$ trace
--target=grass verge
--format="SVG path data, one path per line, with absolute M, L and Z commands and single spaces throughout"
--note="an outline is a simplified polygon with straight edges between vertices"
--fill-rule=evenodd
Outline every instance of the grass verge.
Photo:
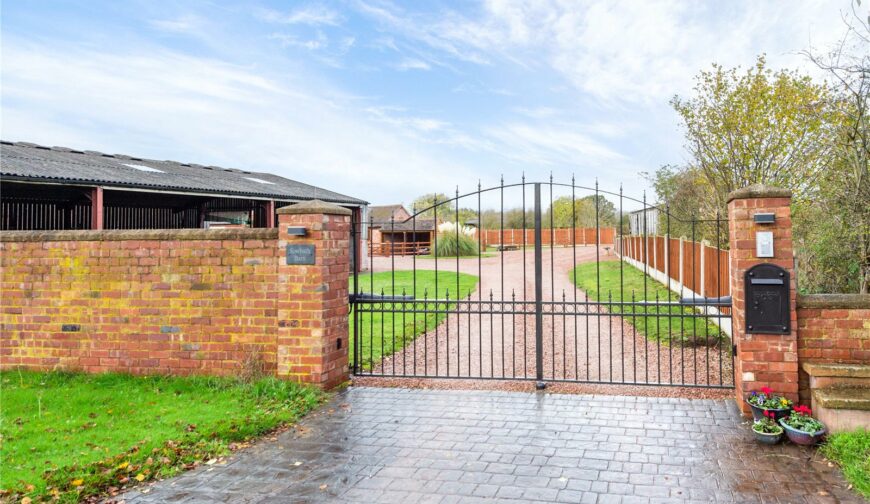
M 78 502 L 92 496 L 117 493 L 140 482 L 167 477 L 225 455 L 238 444 L 297 420 L 322 401 L 324 395 L 316 389 L 272 378 L 264 378 L 247 383 L 229 377 L 202 377 L 133 376 L 113 373 L 96 375 L 66 372 L 5 371 L 0 374 L 4 403 L 0 412 L 0 461 L 0 486 L 5 496 L 14 500 L 29 498 L 35 501 Z
M 424 303 L 423 299 L 445 299 L 449 293 L 450 299 L 456 299 L 457 285 L 457 276 L 455 272 L 439 271 L 437 275 L 438 284 L 436 292 L 436 271 L 418 270 L 415 276 L 413 271 L 380 272 L 372 274 L 359 275 L 359 290 L 365 293 L 414 296 L 417 301 L 401 303 L 366 303 L 360 305 L 360 340 L 361 344 L 360 363 L 366 370 L 371 369 L 372 364 L 401 350 L 419 335 L 434 328 L 446 318 L 446 311 L 456 305 L 443 303 L 437 305 L 430 302 Z M 458 291 L 460 297 L 466 297 L 476 289 L 478 276 L 460 273 L 458 277 Z M 355 317 L 350 317 L 349 355 L 352 363 L 355 355 L 354 329 Z M 350 278 L 350 288 L 353 292 L 353 278 Z M 412 313 L 412 311 L 426 311 L 426 313 Z
M 692 308 L 678 306 L 644 305 L 629 305 L 609 305 L 608 312 L 619 315 L 648 339 L 667 345 L 702 346 L 715 346 L 723 342 L 729 351 L 728 338 L 718 327 L 706 318 L 694 316 L 700 313 Z M 590 300 L 607 302 L 656 301 L 679 301 L 679 296 L 671 291 L 663 284 L 644 274 L 644 272 L 626 263 L 620 273 L 620 261 L 604 261 L 598 263 L 592 262 L 579 265 L 570 273 L 570 277 L 578 288 L 586 292 Z
M 870 430 L 858 430 L 851 432 L 845 432 L 830 435 L 821 449 L 823 455 L 840 466 L 846 479 L 853 485 L 853 489 L 865 498 L 870 499 Z

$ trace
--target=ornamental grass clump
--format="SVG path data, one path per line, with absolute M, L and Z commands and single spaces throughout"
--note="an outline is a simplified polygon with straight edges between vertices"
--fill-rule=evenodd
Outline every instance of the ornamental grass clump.
M 435 254 L 439 257 L 475 256 L 479 254 L 479 249 L 477 240 L 475 239 L 476 229 L 469 226 L 465 226 L 451 222 L 444 222 L 438 226 L 437 244 L 435 248 Z

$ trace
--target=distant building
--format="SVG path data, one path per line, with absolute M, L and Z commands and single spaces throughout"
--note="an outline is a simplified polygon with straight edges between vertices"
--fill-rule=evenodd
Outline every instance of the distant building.
M 432 218 L 413 217 L 400 203 L 395 205 L 373 206 L 369 207 L 369 221 L 371 229 L 371 241 L 370 245 L 371 255 L 417 255 L 430 253 L 431 247 L 436 229 L 436 221 Z
M 657 231 L 659 213 L 657 208 L 646 208 L 648 209 L 635 211 L 628 213 L 629 221 L 629 231 L 631 235 L 655 235 Z

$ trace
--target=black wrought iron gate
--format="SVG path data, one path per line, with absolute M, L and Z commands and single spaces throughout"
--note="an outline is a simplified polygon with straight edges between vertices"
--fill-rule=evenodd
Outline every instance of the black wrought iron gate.
M 352 274 L 350 281 L 352 371 L 359 376 L 511 380 L 707 387 L 733 387 L 733 374 L 726 250 L 722 242 L 724 220 L 672 217 L 668 206 L 657 206 L 613 192 L 571 184 L 523 181 L 517 184 L 505 184 L 452 197 L 436 196 L 422 208 L 411 209 L 406 216 L 401 208 L 388 208 L 389 214 L 371 214 L 365 222 L 352 222 L 353 235 L 362 237 L 369 258 L 370 270 Z M 672 225 L 685 236 L 674 239 Z M 527 209 L 527 191 L 533 193 Z

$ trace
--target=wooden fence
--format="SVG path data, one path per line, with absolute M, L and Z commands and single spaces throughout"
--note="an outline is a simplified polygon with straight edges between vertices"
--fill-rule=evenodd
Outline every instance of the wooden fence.
M 617 238 L 617 253 L 642 269 L 646 267 L 658 273 L 666 284 L 668 277 L 677 283 L 671 286 L 672 290 L 688 290 L 685 294 L 689 296 L 693 292 L 700 296 L 709 297 L 726 296 L 730 294 L 729 277 L 729 258 L 728 251 L 709 246 L 705 243 L 693 242 L 685 239 L 669 238 L 661 236 L 624 236 L 621 240 Z
M 596 245 L 596 228 L 556 228 L 556 229 L 542 229 L 542 245 L 550 245 L 554 242 L 556 246 L 589 245 Z M 525 243 L 529 247 L 534 246 L 534 229 L 483 229 L 479 231 L 484 246 L 506 245 L 511 246 L 521 246 Z M 606 246 L 612 246 L 616 235 L 615 228 L 598 228 L 600 244 Z
M 430 242 L 388 242 L 372 243 L 370 252 L 372 256 L 390 256 L 423 255 L 431 253 Z

